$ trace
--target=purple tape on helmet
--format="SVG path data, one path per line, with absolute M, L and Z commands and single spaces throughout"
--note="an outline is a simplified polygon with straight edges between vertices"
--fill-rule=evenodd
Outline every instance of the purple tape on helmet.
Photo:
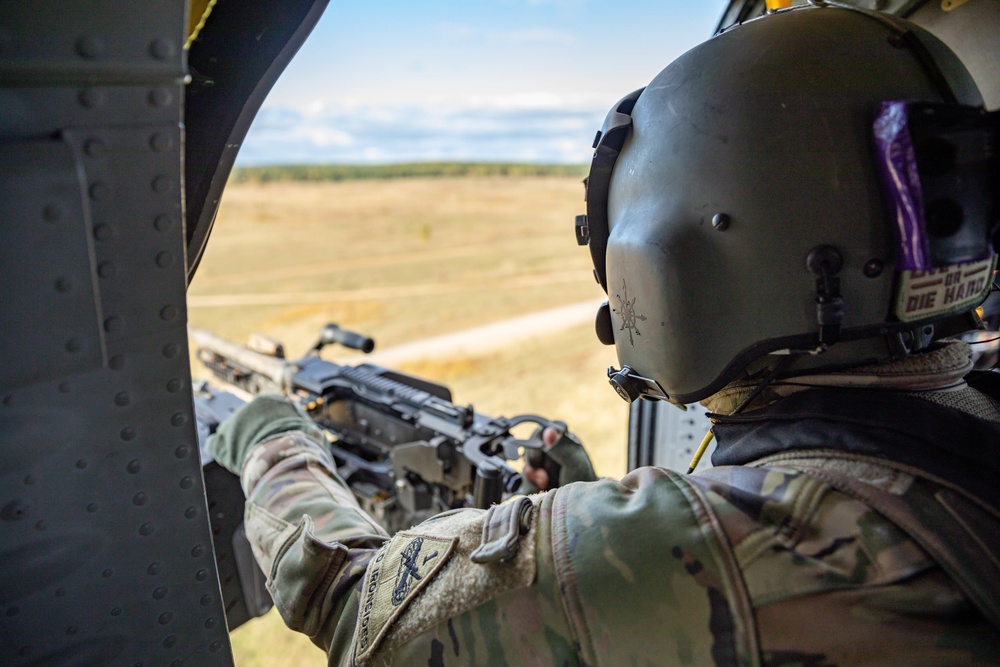
M 877 164 L 890 210 L 893 217 L 895 235 L 898 247 L 896 270 L 928 270 L 932 268 L 930 245 L 926 230 L 922 194 L 915 150 L 910 132 L 908 118 L 909 103 L 900 101 L 882 102 L 879 108 L 873 126 L 873 135 Z

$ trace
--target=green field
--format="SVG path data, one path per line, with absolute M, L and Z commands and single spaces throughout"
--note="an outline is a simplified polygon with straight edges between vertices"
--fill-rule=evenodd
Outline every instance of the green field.
M 573 217 L 584 210 L 583 189 L 578 175 L 504 176 L 494 174 L 305 182 L 249 180 L 229 184 L 207 252 L 189 291 L 189 321 L 193 327 L 209 329 L 239 342 L 256 330 L 284 341 L 290 357 L 307 350 L 323 324 L 330 321 L 373 336 L 381 349 L 597 298 L 603 294 L 592 279 L 589 253 L 575 244 Z M 615 362 L 614 350 L 598 344 L 589 322 L 553 332 L 542 330 L 528 340 L 475 354 L 414 357 L 401 364 L 403 370 L 450 384 L 458 403 L 474 403 L 478 410 L 492 415 L 531 412 L 566 421 L 585 443 L 600 474 L 617 477 L 625 472 L 627 407 L 607 384 L 605 369 Z M 238 666 L 325 664 L 324 655 L 305 638 L 285 629 L 274 612 L 235 631 L 232 636 Z M 323 355 L 337 361 L 357 360 L 357 353 L 331 349 Z M 194 361 L 195 374 L 205 373 Z
M 326 181 L 443 177 L 473 177 L 496 176 L 508 177 L 567 176 L 583 179 L 588 167 L 581 165 L 509 163 L 417 162 L 379 165 L 286 165 L 235 168 L 231 176 L 231 182 L 246 182 L 305 181 L 309 182 Z

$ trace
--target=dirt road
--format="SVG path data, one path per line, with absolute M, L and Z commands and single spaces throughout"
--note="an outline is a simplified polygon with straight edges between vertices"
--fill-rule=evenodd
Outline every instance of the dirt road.
M 471 356 L 501 349 L 535 337 L 553 333 L 593 320 L 602 300 L 589 300 L 584 302 L 533 313 L 456 332 L 376 351 L 364 357 L 365 361 L 381 365 L 391 366 L 426 358 Z

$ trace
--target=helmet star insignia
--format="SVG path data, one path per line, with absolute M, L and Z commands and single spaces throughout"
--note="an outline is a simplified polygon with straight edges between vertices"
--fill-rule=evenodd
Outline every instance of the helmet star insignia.
M 635 335 L 642 335 L 637 326 L 637 321 L 644 321 L 648 318 L 640 314 L 636 314 L 635 305 L 636 297 L 629 300 L 627 292 L 627 285 L 623 279 L 623 291 L 624 297 L 620 294 L 615 294 L 620 303 L 619 314 L 622 320 L 622 324 L 619 330 L 628 330 L 630 343 L 634 347 L 633 331 Z

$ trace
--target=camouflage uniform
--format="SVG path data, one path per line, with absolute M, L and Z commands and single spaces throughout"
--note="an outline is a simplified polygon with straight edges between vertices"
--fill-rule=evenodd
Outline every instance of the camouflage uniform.
M 452 511 L 390 538 L 359 509 L 319 441 L 304 431 L 272 435 L 251 451 L 243 468 L 247 531 L 285 622 L 327 650 L 332 665 L 797 665 L 1000 665 L 1000 634 L 970 600 L 970 595 L 995 606 L 998 520 L 979 500 L 998 505 L 994 449 L 1000 441 L 1000 422 L 898 392 L 821 389 L 801 392 L 768 408 L 717 424 L 719 467 L 691 476 L 646 467 L 620 480 L 573 484 L 483 510 Z M 975 556 L 975 540 L 954 526 L 938 534 L 944 511 L 964 519 L 950 524 L 978 527 L 986 549 Z M 962 545 L 947 563 L 940 562 L 941 542 Z M 979 394 L 988 413 L 1000 404 Z

